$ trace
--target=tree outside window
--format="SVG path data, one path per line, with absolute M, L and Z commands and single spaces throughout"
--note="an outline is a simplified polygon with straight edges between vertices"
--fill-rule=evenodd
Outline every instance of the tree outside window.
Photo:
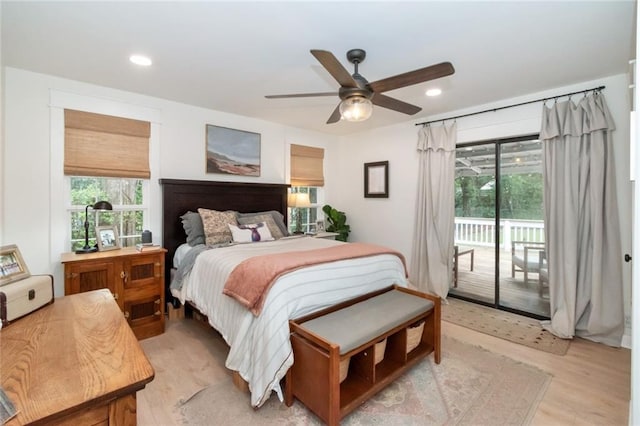
M 70 199 L 69 212 L 71 235 L 70 250 L 74 251 L 84 246 L 84 235 L 85 207 L 102 200 L 109 201 L 113 206 L 113 211 L 95 211 L 90 208 L 88 213 L 90 245 L 96 244 L 94 231 L 96 226 L 117 226 L 121 247 L 129 247 L 141 242 L 141 234 L 143 229 L 144 217 L 147 207 L 144 201 L 145 180 L 135 179 L 72 176 L 69 181 Z

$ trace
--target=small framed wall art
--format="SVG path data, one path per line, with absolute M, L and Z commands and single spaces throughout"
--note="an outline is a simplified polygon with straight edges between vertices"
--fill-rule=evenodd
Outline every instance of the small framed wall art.
M 389 161 L 382 161 L 380 162 L 364 163 L 364 198 L 389 198 L 388 180 L 389 166 Z
M 0 247 L 0 286 L 22 279 L 30 277 L 30 273 L 18 248 L 16 245 L 8 245 Z
M 96 228 L 96 238 L 99 251 L 103 251 L 119 249 L 120 246 L 117 229 L 115 226 L 101 226 Z
M 213 125 L 206 125 L 206 173 L 213 173 L 228 174 L 246 176 L 260 176 L 261 144 L 261 135 L 258 133 L 232 129 Z

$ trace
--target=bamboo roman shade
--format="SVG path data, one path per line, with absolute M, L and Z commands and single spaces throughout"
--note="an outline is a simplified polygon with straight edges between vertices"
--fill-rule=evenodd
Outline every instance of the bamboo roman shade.
M 65 137 L 64 170 L 65 175 L 136 178 L 150 179 L 149 158 L 149 148 L 150 126 L 148 122 L 73 110 L 65 110 Z
M 292 186 L 324 186 L 323 164 L 324 152 L 324 148 L 318 148 L 291 144 L 291 171 L 290 182 Z

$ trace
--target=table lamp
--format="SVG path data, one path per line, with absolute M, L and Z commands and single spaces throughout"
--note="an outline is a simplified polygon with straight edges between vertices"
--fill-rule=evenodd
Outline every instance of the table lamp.
M 309 195 L 308 193 L 291 193 L 288 197 L 288 201 L 289 207 L 296 208 L 296 228 L 293 234 L 303 234 L 301 226 L 302 216 L 301 208 L 307 208 L 311 206 Z
M 85 243 L 84 247 L 75 251 L 75 253 L 80 254 L 95 252 L 98 250 L 97 247 L 93 247 L 89 246 L 89 231 L 88 210 L 90 206 L 94 210 L 104 211 L 113 209 L 112 205 L 106 201 L 99 201 L 92 205 L 87 205 L 85 208 L 85 220 L 84 224 L 85 232 Z

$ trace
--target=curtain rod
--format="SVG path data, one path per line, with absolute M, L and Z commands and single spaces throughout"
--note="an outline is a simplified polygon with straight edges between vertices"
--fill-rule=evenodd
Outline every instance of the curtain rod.
M 495 112 L 499 110 L 525 105 L 533 103 L 546 101 L 552 99 L 556 99 L 561 97 L 570 96 L 577 94 L 603 90 L 606 86 L 599 86 L 594 88 L 583 90 L 573 92 L 539 99 L 501 107 L 493 108 L 481 111 L 470 113 L 449 117 L 442 119 L 438 119 L 429 121 L 421 122 L 415 124 L 416 126 L 421 125 L 426 125 L 432 123 L 449 120 L 453 120 L 464 117 L 471 116 L 488 112 Z

